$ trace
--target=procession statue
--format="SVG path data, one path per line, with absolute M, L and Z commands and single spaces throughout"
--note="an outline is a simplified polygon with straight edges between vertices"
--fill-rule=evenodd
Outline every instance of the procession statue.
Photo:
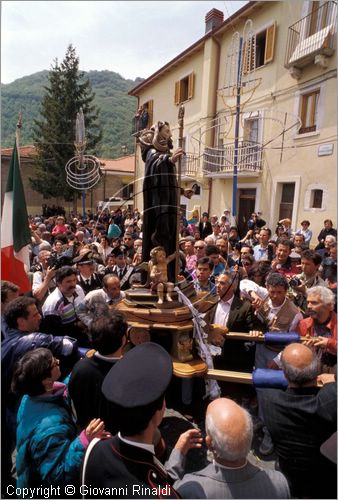
M 143 234 L 142 257 L 143 262 L 150 260 L 150 252 L 156 245 L 164 248 L 166 255 L 171 255 L 176 252 L 177 236 L 178 204 L 178 187 L 176 165 L 176 161 L 185 154 L 182 148 L 178 148 L 175 152 L 171 153 L 173 146 L 171 130 L 168 122 L 158 121 L 152 127 L 141 132 L 138 138 L 141 148 L 142 158 L 145 163 L 145 170 L 143 186 Z M 174 261 L 168 265 L 168 276 L 170 281 L 175 283 L 176 279 Z

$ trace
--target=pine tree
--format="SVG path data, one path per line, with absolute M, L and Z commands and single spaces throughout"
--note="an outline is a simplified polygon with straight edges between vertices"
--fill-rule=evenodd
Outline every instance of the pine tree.
M 89 80 L 84 80 L 84 73 L 79 70 L 79 59 L 73 46 L 69 45 L 64 59 L 60 65 L 56 59 L 49 73 L 48 84 L 45 88 L 46 92 L 42 100 L 41 119 L 34 121 L 33 137 L 37 152 L 35 163 L 35 177 L 30 179 L 31 186 L 36 191 L 42 194 L 44 198 L 55 197 L 62 197 L 67 200 L 76 200 L 80 193 L 67 186 L 65 168 L 68 161 L 76 155 L 74 145 L 76 116 L 82 107 L 85 119 L 86 137 L 87 141 L 86 148 L 86 153 L 95 155 L 97 146 L 102 138 L 102 132 L 98 122 L 98 109 L 93 103 L 95 95 L 92 90 Z

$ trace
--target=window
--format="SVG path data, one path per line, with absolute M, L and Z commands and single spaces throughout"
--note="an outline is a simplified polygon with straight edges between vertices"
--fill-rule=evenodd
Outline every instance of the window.
M 323 190 L 319 189 L 314 189 L 311 191 L 311 195 L 310 208 L 322 208 L 323 194 Z
M 318 102 L 320 91 L 318 89 L 310 92 L 301 96 L 300 110 L 301 126 L 298 133 L 301 134 L 316 131 L 317 125 Z
M 141 107 L 143 110 L 140 119 L 140 130 L 151 127 L 153 123 L 153 100 L 149 100 L 141 105 Z
M 276 23 L 273 23 L 272 25 L 258 33 L 251 39 L 244 43 L 243 56 L 243 74 L 247 73 L 272 61 L 274 56 L 274 51 L 276 27 Z
M 310 14 L 308 17 L 308 36 L 312 36 L 314 34 L 318 32 L 326 26 L 329 16 L 329 2 L 324 2 L 326 3 L 316 1 L 312 1 L 310 8 Z
M 122 198 L 125 199 L 130 199 L 133 195 L 133 183 L 131 183 L 122 186 Z
M 175 83 L 175 104 L 177 105 L 192 98 L 194 94 L 194 73 L 190 73 L 189 75 L 184 78 L 181 79 Z

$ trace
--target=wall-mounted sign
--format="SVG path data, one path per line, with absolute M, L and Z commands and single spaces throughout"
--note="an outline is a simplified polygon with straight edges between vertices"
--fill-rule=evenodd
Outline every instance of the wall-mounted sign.
M 333 153 L 333 149 L 334 145 L 332 144 L 323 144 L 318 147 L 318 156 L 323 156 L 332 155 Z

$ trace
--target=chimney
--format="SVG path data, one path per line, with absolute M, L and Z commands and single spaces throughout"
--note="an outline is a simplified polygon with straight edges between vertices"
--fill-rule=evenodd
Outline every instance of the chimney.
M 220 26 L 223 22 L 224 20 L 224 16 L 223 12 L 215 8 L 214 8 L 206 14 L 205 19 L 205 34 L 209 33 L 209 32 L 214 30 Z

